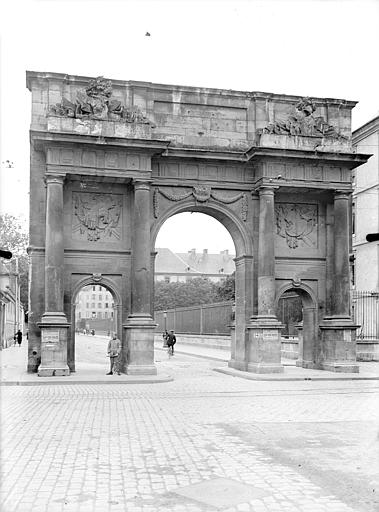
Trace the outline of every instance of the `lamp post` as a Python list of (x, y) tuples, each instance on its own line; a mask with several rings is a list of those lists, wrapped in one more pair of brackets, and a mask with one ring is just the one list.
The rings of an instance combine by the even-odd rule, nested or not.
[(164, 323), (164, 342), (163, 346), (166, 347), (167, 347), (167, 343), (166, 339), (165, 334), (167, 331), (167, 313), (166, 309), (163, 313)]

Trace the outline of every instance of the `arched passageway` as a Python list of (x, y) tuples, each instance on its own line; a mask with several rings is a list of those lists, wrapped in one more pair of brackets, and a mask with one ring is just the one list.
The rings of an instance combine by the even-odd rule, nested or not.
[(194, 201), (190, 200), (179, 205), (175, 205), (167, 210), (154, 225), (152, 229), (152, 254), (155, 254), (155, 244), (159, 231), (167, 220), (173, 216), (185, 212), (198, 212), (212, 217), (221, 223), (225, 227), (233, 241), (235, 249), (235, 301), (233, 315), (230, 315), (229, 326), (231, 337), (230, 364), (241, 369), (245, 369), (246, 365), (246, 325), (252, 313), (252, 289), (253, 285), (252, 274), (252, 267), (253, 261), (251, 239), (248, 235), (246, 228), (241, 220), (228, 209), (221, 205), (208, 205), (198, 204)]
[[(280, 290), (277, 296), (277, 315), (280, 321), (286, 326), (283, 333), (293, 334), (298, 336), (298, 357), (295, 365), (307, 368), (313, 368), (317, 367), (319, 356), (319, 349), (317, 333), (318, 329), (317, 310), (317, 302), (311, 289), (302, 285), (298, 287), (291, 285), (287, 285)], [(293, 300), (293, 306), (292, 310), (289, 314), (281, 307), (283, 298), (286, 297)], [(299, 304), (301, 309), (299, 311)]]

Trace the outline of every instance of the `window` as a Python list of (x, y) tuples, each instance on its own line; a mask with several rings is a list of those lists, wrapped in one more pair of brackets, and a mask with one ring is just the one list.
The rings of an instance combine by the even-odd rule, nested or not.
[(109, 307), (109, 303), (107, 301), (105, 304), (105, 308), (108, 308)]
[(105, 319), (108, 318), (108, 313), (106, 310), (104, 313), (104, 317)]
[(102, 296), (100, 293), (98, 299), (100, 301), (102, 301)]
[(97, 318), (100, 319), (102, 318), (102, 312), (98, 312), (97, 314)]
[(90, 307), (90, 303), (87, 302), (86, 304), (86, 308), (89, 309)]
[(115, 317), (114, 316), (114, 313), (112, 311), (111, 313), (111, 318)]
[(114, 308), (114, 304), (113, 302), (111, 307)]
[(96, 294), (92, 294), (92, 300), (96, 300)]
[(92, 318), (96, 318), (96, 312), (94, 311), (92, 311)]
[(164, 276), (164, 282), (166, 283), (170, 283), (170, 276)]
[(91, 303), (91, 308), (95, 308), (95, 303)]
[(101, 309), (102, 307), (102, 303), (98, 303), (98, 309)]
[(92, 291), (96, 291), (96, 286), (93, 286), (92, 289)]
[(86, 313), (86, 318), (90, 318), (90, 313), (88, 310)]
[(102, 286), (99, 286), (98, 289), (101, 293), (102, 290)]

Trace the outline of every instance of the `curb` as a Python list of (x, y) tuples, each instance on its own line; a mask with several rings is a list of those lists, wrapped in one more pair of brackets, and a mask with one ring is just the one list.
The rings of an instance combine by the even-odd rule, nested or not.
[(239, 371), (240, 370), (221, 368), (213, 368), (213, 371), (225, 374), (230, 376), (235, 377), (243, 378), (248, 380), (263, 381), (357, 381), (379, 381), (379, 377), (340, 377), (324, 376), (326, 377), (318, 376), (313, 377), (307, 376), (299, 377), (293, 376), (295, 377), (286, 376), (268, 377), (267, 374), (256, 374)]
[(53, 385), (76, 385), (80, 384), (103, 385), (117, 385), (140, 384), (157, 384), (175, 381), (173, 377), (169, 375), (162, 377), (157, 377), (141, 379), (142, 378), (133, 378), (126, 380), (107, 381), (97, 380), (65, 380), (54, 377), (51, 378), (55, 380), (45, 380), (47, 377), (42, 377), (43, 380), (33, 381), (12, 381), (0, 382), (0, 386), (30, 386)]

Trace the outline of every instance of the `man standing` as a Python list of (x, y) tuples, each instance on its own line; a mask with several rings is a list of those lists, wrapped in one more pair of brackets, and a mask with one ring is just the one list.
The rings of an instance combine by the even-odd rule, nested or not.
[(15, 340), (16, 339), (19, 346), (20, 347), (21, 347), (22, 339), (22, 335), (23, 337), (21, 330), (19, 329), (16, 334), (15, 336)]
[(110, 371), (106, 374), (111, 376), (114, 372), (120, 375), (120, 370), (119, 366), (120, 362), (121, 346), (121, 341), (117, 337), (116, 333), (114, 333), (108, 344), (108, 355), (110, 358)]
[(166, 339), (167, 346), (169, 347), (169, 352), (170, 350), (171, 355), (174, 355), (174, 346), (176, 342), (176, 337), (174, 333), (174, 332), (173, 328), (169, 333)]

